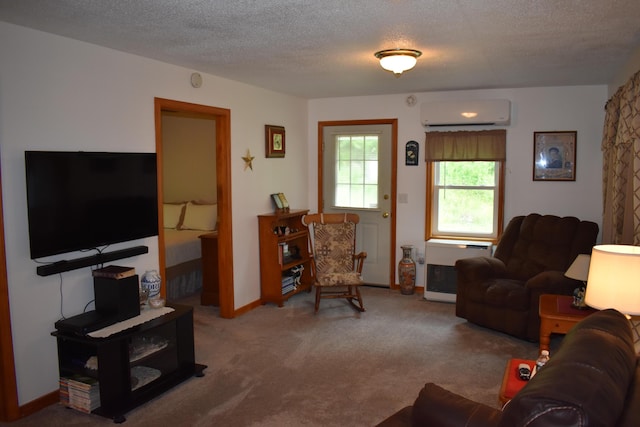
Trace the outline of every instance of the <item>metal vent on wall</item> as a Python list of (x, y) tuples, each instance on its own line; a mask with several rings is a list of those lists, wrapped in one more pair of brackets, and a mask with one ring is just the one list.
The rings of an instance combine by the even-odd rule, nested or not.
[(457, 277), (454, 266), (458, 259), (482, 256), (492, 256), (493, 246), (490, 242), (461, 241), (442, 239), (431, 239), (425, 242), (425, 285), (424, 298), (428, 300), (448, 302), (455, 302), (456, 298), (457, 284), (456, 286)]

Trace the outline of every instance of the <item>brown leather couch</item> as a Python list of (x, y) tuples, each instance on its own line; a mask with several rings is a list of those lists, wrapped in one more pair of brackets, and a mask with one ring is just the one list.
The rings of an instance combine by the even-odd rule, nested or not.
[(502, 410), (469, 400), (431, 383), (426, 384), (412, 406), (405, 407), (379, 424), (380, 427), (413, 426), (445, 427), (450, 426), (483, 427), (495, 426), (508, 427), (526, 426), (531, 427), (577, 426), (628, 427), (640, 425), (640, 356), (635, 353), (630, 325), (625, 316), (614, 310), (608, 309), (591, 315), (576, 325), (564, 338), (557, 352), (551, 355), (551, 359)]
[(550, 215), (531, 214), (515, 217), (510, 221), (499, 242), (493, 257), (478, 257), (458, 260), (455, 264), (457, 276), (456, 315), (473, 323), (534, 342), (539, 340), (540, 319), (538, 313), (539, 296), (543, 294), (559, 294), (570, 295), (582, 283), (565, 277), (564, 273), (579, 254), (590, 254), (598, 235), (598, 225), (593, 222), (580, 220), (574, 217), (561, 217)]

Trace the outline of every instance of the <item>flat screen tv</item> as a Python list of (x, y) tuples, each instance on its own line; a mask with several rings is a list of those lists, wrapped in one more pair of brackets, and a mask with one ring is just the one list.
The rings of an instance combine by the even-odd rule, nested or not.
[(153, 236), (158, 234), (156, 153), (74, 152), (50, 151), (25, 151), (25, 158), (30, 254), (33, 259), (75, 251), (101, 249), (111, 244)]

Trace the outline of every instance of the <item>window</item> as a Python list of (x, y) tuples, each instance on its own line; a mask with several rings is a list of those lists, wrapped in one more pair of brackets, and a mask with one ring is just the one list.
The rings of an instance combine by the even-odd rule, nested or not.
[(378, 167), (379, 139), (378, 135), (338, 135), (335, 139), (335, 207), (352, 208), (378, 208)]
[(431, 216), (431, 226), (432, 234), (442, 236), (455, 236), (493, 238), (497, 236), (497, 215), (493, 214), (499, 211), (499, 162), (481, 161), (471, 161), (449, 162), (433, 162), (433, 171), (434, 177)]
[(427, 202), (426, 239), (435, 238), (447, 238), (470, 239), (497, 241), (502, 231), (504, 178), (504, 161), (506, 133), (503, 129), (499, 131), (464, 132), (427, 132), (426, 148), (427, 168)]

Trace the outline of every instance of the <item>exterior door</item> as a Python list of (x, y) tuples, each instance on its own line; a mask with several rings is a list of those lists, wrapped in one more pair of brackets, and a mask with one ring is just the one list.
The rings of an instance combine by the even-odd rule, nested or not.
[(334, 213), (348, 212), (358, 214), (360, 218), (356, 239), (358, 251), (366, 251), (367, 255), (363, 270), (364, 283), (388, 287), (394, 283), (394, 269), (392, 268), (393, 238), (392, 230), (396, 228), (393, 213), (395, 205), (395, 181), (393, 163), (394, 155), (395, 127), (393, 122), (386, 121), (369, 121), (362, 124), (350, 124), (323, 126), (322, 137), (321, 203), (319, 204), (321, 212)]

